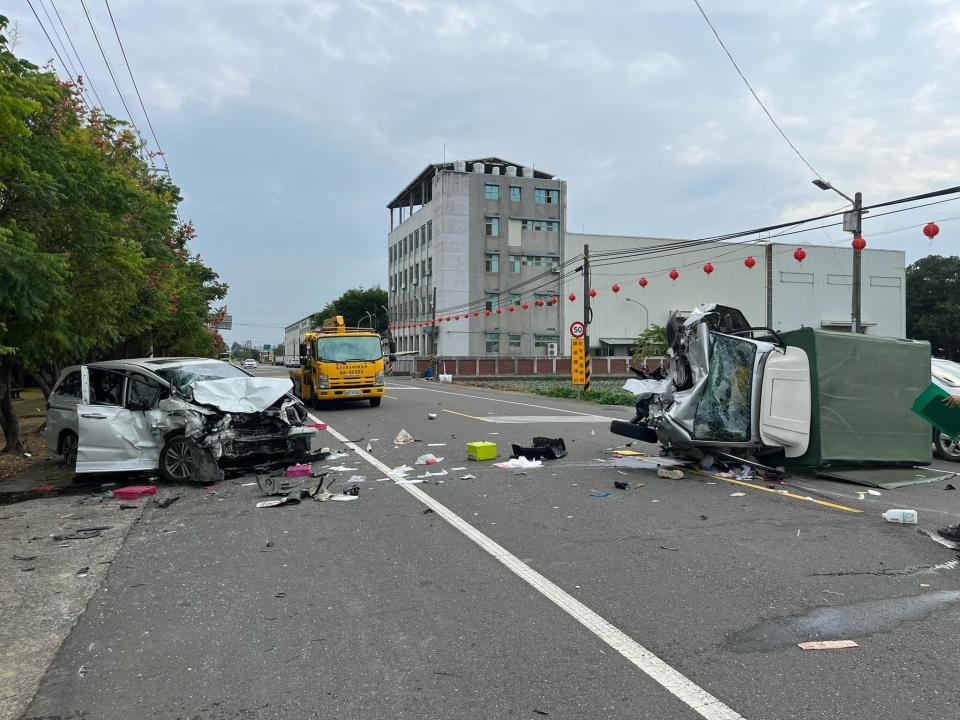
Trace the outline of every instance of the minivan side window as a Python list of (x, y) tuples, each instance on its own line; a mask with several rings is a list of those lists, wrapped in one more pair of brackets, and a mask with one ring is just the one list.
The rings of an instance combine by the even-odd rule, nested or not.
[(155, 409), (160, 400), (169, 397), (169, 393), (162, 386), (157, 383), (148, 381), (146, 377), (138, 375), (130, 375), (128, 379), (127, 394), (127, 406), (135, 405), (139, 408), (150, 409)]
[(91, 404), (117, 406), (121, 404), (124, 376), (118, 373), (90, 367), (89, 374)]
[(56, 389), (54, 394), (61, 396), (70, 397), (79, 399), (81, 396), (81, 376), (79, 371), (73, 371), (66, 375)]

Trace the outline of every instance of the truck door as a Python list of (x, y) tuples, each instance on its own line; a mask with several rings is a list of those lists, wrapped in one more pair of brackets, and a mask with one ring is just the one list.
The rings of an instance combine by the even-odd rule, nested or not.
[(811, 384), (809, 362), (806, 352), (799, 347), (785, 347), (786, 353), (773, 352), (767, 358), (763, 373), (761, 388), (759, 426), (761, 440), (766, 445), (783, 447), (785, 456), (789, 458), (802, 456), (808, 449), (810, 434), (811, 412)]

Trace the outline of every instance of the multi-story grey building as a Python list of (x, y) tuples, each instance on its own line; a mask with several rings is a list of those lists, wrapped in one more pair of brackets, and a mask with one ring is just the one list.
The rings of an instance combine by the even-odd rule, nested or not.
[[(566, 220), (566, 182), (540, 170), (494, 157), (429, 165), (388, 204), (391, 228), (388, 237), (388, 282), (391, 324), (404, 327), (393, 331), (400, 350), (453, 356), (489, 354), (544, 355), (557, 351), (563, 329), (563, 301), (550, 305), (550, 298), (560, 296)], [(443, 318), (436, 326), (422, 326), (436, 317)]]

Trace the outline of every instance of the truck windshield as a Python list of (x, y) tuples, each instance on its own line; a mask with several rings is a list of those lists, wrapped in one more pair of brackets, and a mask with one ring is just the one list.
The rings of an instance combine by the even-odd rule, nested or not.
[(368, 336), (359, 337), (337, 336), (338, 337), (318, 338), (317, 343), (317, 356), (319, 360), (335, 362), (362, 361), (375, 361), (382, 357), (381, 341), (378, 337)]

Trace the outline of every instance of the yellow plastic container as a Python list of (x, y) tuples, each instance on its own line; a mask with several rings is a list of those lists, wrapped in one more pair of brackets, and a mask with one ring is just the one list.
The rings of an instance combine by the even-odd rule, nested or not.
[(495, 443), (487, 441), (468, 442), (466, 448), (468, 459), (478, 461), (495, 459), (497, 455), (497, 447)]

